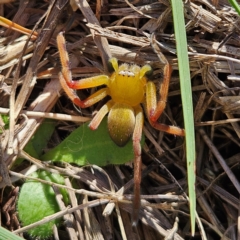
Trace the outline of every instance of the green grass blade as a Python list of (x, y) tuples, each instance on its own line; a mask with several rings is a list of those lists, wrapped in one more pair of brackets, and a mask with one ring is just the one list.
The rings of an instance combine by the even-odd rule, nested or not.
[(240, 7), (236, 0), (229, 0), (229, 2), (236, 11), (238, 14), (239, 16), (240, 14)]
[(189, 63), (188, 57), (187, 44), (186, 33), (185, 28), (184, 13), (183, 2), (178, 0), (171, 0), (173, 17), (177, 51), (179, 72), (180, 77), (181, 93), (183, 108), (184, 121), (186, 136), (186, 153), (187, 163), (188, 181), (188, 185), (190, 206), (191, 228), (191, 232), (193, 236), (195, 233), (195, 216), (196, 204), (195, 181), (195, 145), (194, 124), (192, 98), (191, 83)]
[(0, 239), (11, 240), (22, 240), (24, 239), (20, 237), (11, 232), (6, 229), (2, 227), (0, 227)]

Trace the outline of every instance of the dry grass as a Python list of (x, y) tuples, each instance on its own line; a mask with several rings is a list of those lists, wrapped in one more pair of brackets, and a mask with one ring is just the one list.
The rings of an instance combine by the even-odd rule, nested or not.
[[(10, 113), (10, 128), (2, 132), (0, 171), (2, 178), (1, 187), (12, 184), (16, 187), (19, 183), (12, 183), (13, 178), (9, 178), (7, 168), (11, 168), (18, 155), (23, 156), (38, 166), (46, 168), (42, 163), (26, 155), (22, 150), (45, 118), (55, 118), (59, 121), (52, 139), (49, 144), (65, 137), (67, 133), (60, 130), (72, 128), (74, 122), (84, 121), (66, 97), (60, 97), (61, 87), (57, 77), (59, 69), (58, 53), (55, 40), (57, 33), (64, 29), (70, 55), (74, 78), (83, 78), (105, 70), (108, 58), (112, 56), (123, 62), (135, 63), (141, 65), (147, 62), (153, 66), (156, 83), (161, 79), (161, 65), (150, 44), (150, 34), (155, 33), (165, 55), (173, 67), (174, 71), (171, 81), (167, 109), (160, 122), (182, 126), (181, 107), (177, 62), (170, 5), (167, 0), (152, 1), (135, 1), (131, 4), (127, 1), (89, 1), (79, 1), (75, 12), (64, 0), (57, 0), (54, 4), (43, 1), (16, 1), (0, 5), (0, 15), (21, 25), (39, 32), (36, 40), (10, 30), (1, 29), (0, 44), (0, 114)], [(239, 35), (239, 17), (226, 0), (212, 1), (199, 0), (185, 3), (186, 28), (188, 40), (196, 132), (197, 157), (196, 162), (197, 186), (197, 210), (203, 224), (208, 239), (237, 239), (237, 220), (239, 205), (239, 139), (240, 135), (239, 116), (239, 55), (240, 40)], [(143, 156), (142, 206), (138, 227), (134, 230), (131, 226), (131, 205), (121, 200), (115, 205), (115, 210), (107, 217), (102, 216), (105, 204), (96, 187), (90, 188), (96, 180), (99, 189), (112, 191), (130, 188), (123, 193), (132, 194), (132, 169), (127, 166), (109, 167), (104, 168), (116, 190), (112, 189), (101, 170), (92, 171), (74, 167), (57, 170), (75, 178), (81, 192), (70, 192), (72, 207), (81, 206), (69, 218), (77, 220), (76, 228), (73, 232), (67, 228), (69, 235), (60, 239), (73, 239), (78, 235), (80, 239), (165, 239), (190, 239), (190, 234), (188, 205), (182, 196), (182, 191), (186, 189), (186, 180), (185, 151), (184, 146), (179, 138), (158, 132), (151, 128), (146, 120), (144, 131), (147, 138)], [(3, 209), (6, 213), (6, 201), (13, 199), (8, 194), (8, 189), (2, 188)], [(90, 117), (103, 103), (83, 111), (83, 116)], [(10, 229), (17, 229), (14, 225), (7, 225), (6, 218), (2, 217), (2, 225)], [(19, 174), (23, 172), (26, 165), (10, 169)], [(195, 239), (201, 239), (202, 234), (197, 230)], [(81, 201), (77, 203), (75, 194), (81, 194)], [(154, 158), (159, 159), (163, 165), (158, 165)], [(66, 181), (66, 186), (71, 187), (70, 181)], [(62, 115), (47, 114), (57, 112)], [(95, 201), (100, 197), (103, 202)], [(148, 199), (154, 194), (154, 200)], [(180, 220), (177, 226), (176, 216)], [(10, 215), (13, 219), (15, 210)], [(66, 206), (61, 206), (63, 212)], [(0, 122), (3, 129), (5, 124)], [(93, 195), (89, 196), (89, 189)]]

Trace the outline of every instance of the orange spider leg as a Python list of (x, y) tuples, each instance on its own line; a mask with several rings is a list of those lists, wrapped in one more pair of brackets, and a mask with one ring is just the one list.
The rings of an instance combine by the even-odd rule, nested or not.
[(110, 110), (114, 104), (115, 103), (111, 100), (109, 101), (101, 107), (101, 108), (97, 113), (92, 120), (89, 125), (90, 129), (94, 130), (97, 129), (102, 120)]
[[(147, 90), (149, 87), (151, 95), (154, 94), (154, 100), (152, 99), (150, 108), (149, 109), (149, 115), (150, 119), (154, 122), (158, 121), (157, 120), (161, 115), (166, 106), (166, 102), (168, 94), (169, 85), (169, 81), (171, 76), (171, 68), (170, 64), (166, 64), (164, 68), (163, 75), (164, 76), (163, 81), (160, 87), (159, 93), (160, 99), (157, 103), (156, 98), (156, 89), (155, 85), (151, 82), (148, 83)], [(152, 85), (154, 85), (155, 89), (154, 89)], [(150, 98), (153, 96), (149, 96)]]
[(64, 37), (62, 32), (60, 32), (57, 36), (57, 43), (62, 66), (62, 70), (61, 71), (67, 84), (70, 88), (77, 89), (83, 89), (90, 88), (98, 86), (105, 84), (108, 84), (109, 80), (109, 77), (105, 75), (103, 75), (87, 78), (83, 80), (75, 81), (72, 80), (72, 75), (70, 69), (70, 62), (68, 53), (66, 47), (66, 41)]
[(169, 63), (167, 63), (164, 68), (164, 78), (159, 91), (160, 99), (157, 103), (156, 92), (156, 88), (155, 84), (151, 81), (147, 82), (146, 89), (146, 97), (147, 109), (147, 113), (149, 120), (149, 121), (153, 127), (161, 131), (162, 131), (175, 135), (184, 136), (186, 132), (182, 129), (178, 127), (174, 126), (170, 126), (163, 124), (157, 122), (158, 118), (160, 117), (166, 106), (166, 104), (168, 93), (169, 83), (171, 75), (171, 67)]
[(69, 88), (62, 73), (60, 71), (59, 75), (59, 79), (62, 87), (66, 93), (67, 95), (73, 103), (82, 108), (86, 108), (93, 105), (94, 104), (102, 99), (107, 96), (109, 91), (108, 90), (107, 88), (103, 88), (99, 90), (87, 98), (88, 99), (81, 100), (73, 89)]
[(134, 156), (135, 154), (134, 165), (134, 195), (133, 204), (132, 221), (132, 225), (136, 227), (138, 220), (139, 216), (139, 212), (141, 205), (140, 193), (141, 175), (141, 163), (142, 165), (141, 156), (141, 146), (140, 142), (142, 137), (142, 130), (144, 122), (144, 115), (141, 107), (140, 106), (134, 108), (135, 112), (135, 126), (132, 138), (133, 142)]
[(99, 90), (86, 99), (85, 100), (81, 100), (77, 95), (73, 89), (85, 89), (94, 87), (99, 86), (104, 84), (107, 85), (109, 81), (109, 77), (105, 75), (102, 75), (84, 79), (83, 80), (73, 81), (72, 79), (72, 75), (70, 69), (70, 63), (68, 54), (66, 48), (66, 42), (62, 32), (60, 32), (57, 37), (57, 43), (59, 51), (61, 61), (62, 65), (62, 69), (60, 73), (59, 74), (59, 79), (62, 86), (64, 90), (70, 99), (78, 106), (82, 108), (86, 108), (94, 104), (102, 99), (108, 95), (108, 91), (107, 88), (104, 88)]

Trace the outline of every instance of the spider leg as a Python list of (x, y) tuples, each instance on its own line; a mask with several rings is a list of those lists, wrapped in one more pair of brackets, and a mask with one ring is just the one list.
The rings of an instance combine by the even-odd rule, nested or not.
[[(163, 70), (163, 77), (164, 75), (163, 81), (160, 87), (159, 93), (160, 99), (158, 102), (154, 99), (154, 102), (152, 102), (152, 105), (149, 110), (150, 116), (149, 116), (152, 121), (156, 122), (157, 120), (161, 115), (166, 106), (167, 96), (168, 96), (169, 82), (171, 75), (171, 68), (170, 64), (166, 64)], [(155, 97), (156, 95), (156, 88), (154, 84), (151, 82), (149, 82), (149, 86), (147, 86), (147, 92), (149, 88), (151, 94), (150, 95), (151, 98), (153, 93)], [(154, 85), (154, 87), (152, 86)], [(155, 91), (155, 95), (154, 93)]]
[(144, 115), (141, 107), (139, 106), (140, 107), (135, 107), (135, 114), (136, 118), (135, 122), (135, 126), (132, 138), (133, 142), (134, 156), (135, 156), (134, 161), (134, 195), (133, 204), (132, 221), (132, 225), (136, 227), (138, 220), (139, 216), (139, 212), (141, 205), (140, 194), (141, 174), (141, 163), (142, 165), (141, 158), (141, 145), (140, 143), (142, 135), (142, 130), (144, 122)]
[(108, 95), (108, 90), (107, 88), (103, 88), (99, 90), (87, 98), (88, 99), (81, 100), (73, 89), (68, 86), (61, 72), (59, 74), (59, 79), (62, 86), (62, 87), (72, 102), (78, 106), (82, 108), (86, 108), (94, 104), (102, 99)]
[(101, 107), (101, 108), (97, 113), (92, 120), (89, 125), (90, 129), (94, 130), (97, 129), (102, 120), (110, 110), (114, 104), (115, 103), (111, 100), (109, 101)]
[(84, 79), (78, 81), (74, 81), (72, 80), (72, 76), (70, 68), (70, 62), (68, 53), (66, 47), (66, 41), (64, 37), (62, 32), (60, 32), (57, 36), (57, 45), (59, 50), (60, 60), (61, 58), (62, 69), (61, 71), (67, 84), (70, 88), (77, 89), (82, 89), (94, 87), (99, 86), (105, 84), (107, 84), (109, 80), (109, 77), (106, 75), (102, 75)]
[(155, 128), (161, 131), (162, 131), (175, 135), (184, 136), (186, 132), (182, 129), (175, 126), (170, 126), (163, 124), (157, 122), (158, 118), (160, 117), (166, 106), (167, 97), (168, 95), (169, 83), (171, 75), (171, 67), (169, 63), (167, 63), (164, 68), (164, 78), (159, 91), (160, 99), (157, 103), (156, 92), (156, 88), (155, 84), (151, 81), (147, 82), (146, 89), (146, 95), (147, 113), (150, 124)]
[(83, 89), (90, 88), (98, 86), (105, 84), (106, 85), (108, 84), (109, 78), (107, 75), (102, 75), (75, 81), (72, 80), (72, 76), (70, 68), (70, 63), (69, 58), (66, 47), (66, 42), (62, 32), (60, 32), (57, 37), (57, 43), (59, 51), (62, 66), (62, 70), (59, 74), (59, 79), (62, 86), (62, 87), (70, 99), (78, 106), (82, 108), (85, 108), (90, 106), (94, 104), (102, 99), (108, 95), (108, 91), (107, 88), (104, 88), (99, 90), (86, 99), (85, 100), (81, 100), (77, 95), (73, 89)]

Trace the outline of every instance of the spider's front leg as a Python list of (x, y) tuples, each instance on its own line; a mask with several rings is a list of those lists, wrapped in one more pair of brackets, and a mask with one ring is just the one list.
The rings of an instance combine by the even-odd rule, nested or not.
[(99, 101), (105, 97), (109, 94), (107, 88), (103, 88), (99, 90), (86, 99), (82, 100), (80, 99), (74, 90), (75, 89), (85, 89), (95, 87), (102, 85), (107, 85), (109, 81), (109, 77), (106, 75), (101, 75), (93, 77), (83, 79), (75, 81), (72, 80), (72, 76), (70, 68), (70, 63), (69, 58), (66, 47), (66, 42), (62, 32), (60, 32), (57, 37), (57, 44), (59, 51), (62, 66), (62, 70), (59, 74), (59, 79), (63, 89), (73, 103), (82, 108), (86, 108), (94, 104)]
[(160, 117), (166, 106), (167, 99), (169, 86), (169, 82), (171, 77), (171, 71), (172, 73), (171, 65), (166, 61), (167, 62), (164, 68), (164, 76), (162, 84), (159, 91), (160, 99), (161, 100), (157, 101), (157, 92), (156, 87), (154, 83), (150, 81), (147, 83), (146, 90), (146, 95), (147, 113), (150, 124), (156, 129), (162, 131), (175, 135), (182, 136), (186, 135), (185, 134), (185, 130), (175, 126), (170, 126), (163, 124), (157, 122), (158, 118)]

